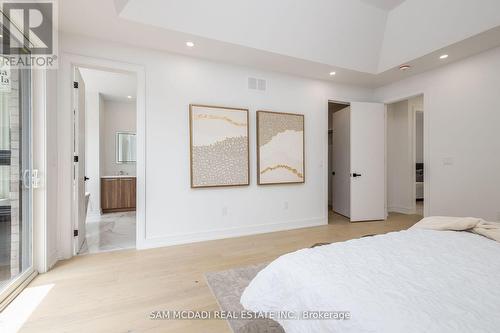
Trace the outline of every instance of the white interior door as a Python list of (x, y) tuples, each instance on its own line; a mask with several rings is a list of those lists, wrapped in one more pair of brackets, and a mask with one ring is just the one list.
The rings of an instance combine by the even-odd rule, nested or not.
[(350, 107), (347, 107), (339, 111), (333, 113), (333, 123), (332, 130), (333, 134), (332, 161), (332, 170), (334, 174), (332, 176), (332, 207), (335, 212), (348, 217), (350, 216), (350, 124)]
[(360, 221), (379, 220), (385, 220), (385, 109), (384, 104), (376, 103), (351, 103), (350, 131), (351, 157), (350, 169), (351, 177), (350, 182), (351, 186), (350, 191), (351, 195), (350, 206), (350, 217), (352, 222)]
[(74, 163), (74, 183), (75, 229), (77, 233), (75, 241), (75, 253), (79, 252), (84, 243), (86, 235), (86, 210), (85, 185), (86, 176), (85, 175), (85, 85), (79, 70), (76, 67), (74, 78), (74, 115), (74, 154), (75, 158)]

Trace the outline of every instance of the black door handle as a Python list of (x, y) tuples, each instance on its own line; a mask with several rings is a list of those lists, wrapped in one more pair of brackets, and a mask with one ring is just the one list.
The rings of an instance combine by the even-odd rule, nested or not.
[(354, 173), (353, 172), (352, 177), (357, 178), (355, 177), (360, 177), (361, 175), (362, 174)]
[(332, 175), (335, 175), (335, 171), (334, 172), (333, 170)]
[(90, 178), (86, 176), (84, 176), (84, 181), (88, 181)]

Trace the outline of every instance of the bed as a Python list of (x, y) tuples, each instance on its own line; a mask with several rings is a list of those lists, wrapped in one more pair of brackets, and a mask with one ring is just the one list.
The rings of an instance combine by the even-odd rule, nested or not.
[(349, 314), (350, 319), (308, 320), (275, 318), (287, 333), (320, 332), (440, 332), (500, 332), (500, 225), (476, 219), (428, 218), (409, 230), (347, 241), (309, 249), (305, 249), (279, 257), (259, 273), (245, 290), (241, 298), (241, 303), (247, 310), (260, 313), (294, 313), (299, 317), (307, 311), (336, 311)]

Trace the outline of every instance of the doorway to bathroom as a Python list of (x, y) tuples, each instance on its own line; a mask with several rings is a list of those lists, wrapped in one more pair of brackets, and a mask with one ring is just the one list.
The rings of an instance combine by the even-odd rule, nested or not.
[(137, 81), (135, 74), (75, 65), (73, 75), (73, 128), (74, 132), (73, 149), (74, 154), (73, 173), (73, 210), (75, 229), (74, 254), (85, 254), (127, 249), (136, 247), (137, 172), (136, 168), (137, 156), (136, 130), (137, 126), (137, 108), (136, 103)]

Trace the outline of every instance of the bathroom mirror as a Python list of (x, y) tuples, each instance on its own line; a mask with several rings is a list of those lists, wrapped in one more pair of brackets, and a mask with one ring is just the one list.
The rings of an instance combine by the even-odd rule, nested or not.
[(136, 134), (128, 132), (116, 132), (116, 162), (120, 164), (123, 163), (136, 163)]

